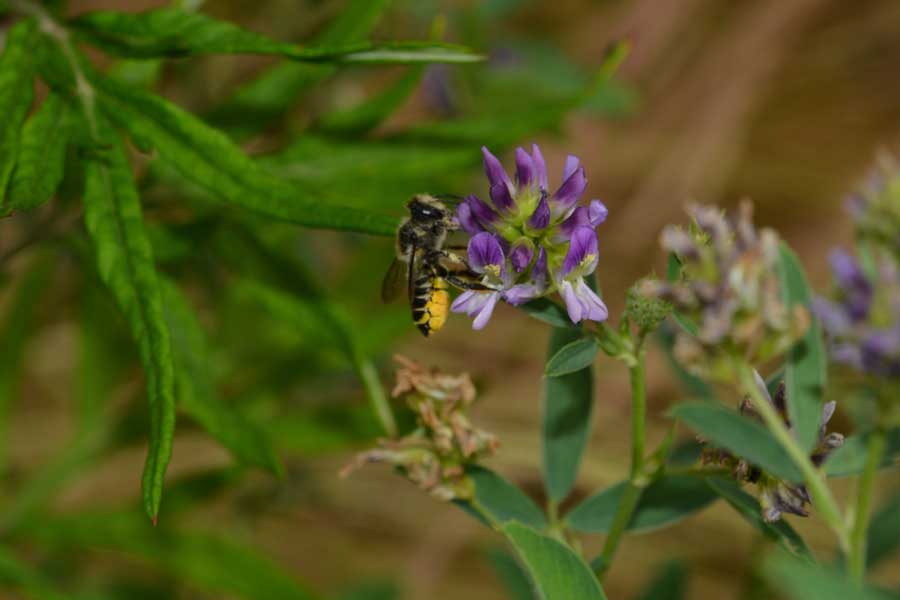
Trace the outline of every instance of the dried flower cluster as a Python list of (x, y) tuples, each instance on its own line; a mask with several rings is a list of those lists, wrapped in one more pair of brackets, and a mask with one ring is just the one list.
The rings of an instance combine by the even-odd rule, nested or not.
[(342, 477), (367, 463), (387, 463), (399, 468), (407, 479), (440, 500), (471, 499), (474, 489), (465, 471), (466, 466), (493, 454), (498, 446), (496, 438), (491, 434), (473, 427), (466, 413), (476, 399), (476, 392), (468, 374), (449, 375), (433, 369), (429, 369), (398, 355), (395, 359), (398, 365), (393, 396), (404, 398), (417, 417), (417, 430), (398, 440), (381, 439), (378, 447), (357, 456), (355, 460), (342, 471)]
[[(768, 473), (725, 450), (708, 447), (703, 450), (702, 459), (704, 464), (728, 468), (738, 481), (755, 484), (759, 491), (759, 499), (764, 520), (771, 522), (779, 520), (784, 513), (802, 516), (808, 516), (806, 505), (811, 501), (806, 487), (802, 484), (786, 481)], [(822, 465), (831, 452), (843, 444), (844, 438), (842, 434), (834, 432), (827, 433), (827, 424), (835, 411), (836, 403), (832, 401), (825, 404), (821, 415), (818, 442), (810, 457), (811, 461), (817, 466)], [(789, 430), (791, 426), (787, 412), (785, 384), (780, 382), (773, 398), (769, 393), (766, 384), (756, 372), (757, 386), (767, 399), (776, 409)], [(755, 410), (750, 397), (745, 397), (739, 407), (740, 413), (744, 416), (762, 423), (762, 419)]]
[(771, 229), (756, 230), (752, 221), (752, 206), (746, 202), (731, 220), (718, 208), (695, 204), (687, 208), (693, 222), (688, 230), (674, 225), (666, 227), (661, 234), (661, 245), (681, 262), (681, 277), (675, 281), (648, 280), (642, 286), (641, 293), (669, 301), (680, 314), (697, 325), (694, 337), (680, 332), (674, 349), (679, 360), (695, 373), (726, 381), (731, 375), (726, 359), (737, 355), (752, 364), (761, 364), (787, 350), (805, 333), (810, 321), (808, 313), (801, 305), (789, 310), (784, 301), (778, 273), (779, 259), (779, 236)]
[(602, 321), (608, 317), (608, 310), (598, 295), (589, 287), (584, 278), (593, 274), (598, 262), (598, 243), (596, 229), (607, 218), (607, 208), (597, 199), (586, 206), (578, 204), (587, 184), (585, 172), (577, 157), (568, 156), (563, 173), (563, 183), (554, 193), (549, 193), (547, 168), (539, 148), (533, 144), (531, 155), (520, 147), (516, 151), (516, 179), (510, 178), (497, 158), (486, 149), (482, 149), (486, 174), (489, 182), (489, 203), (474, 195), (467, 196), (458, 209), (457, 217), (462, 228), (472, 236), (468, 244), (469, 267), (483, 276), (493, 291), (465, 291), (452, 305), (453, 312), (463, 312), (474, 318), (473, 328), (485, 327), (499, 299), (517, 305), (558, 291), (565, 303), (569, 317), (575, 323), (585, 320)]

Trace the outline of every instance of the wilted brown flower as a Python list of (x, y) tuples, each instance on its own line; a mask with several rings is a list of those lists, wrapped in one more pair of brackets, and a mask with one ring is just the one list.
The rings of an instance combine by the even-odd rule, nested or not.
[(675, 226), (666, 226), (659, 240), (664, 249), (675, 254), (681, 263), (681, 272), (678, 281), (647, 280), (642, 286), (641, 293), (669, 301), (679, 313), (697, 325), (697, 333), (692, 336), (680, 332), (675, 345), (676, 356), (694, 373), (723, 380), (732, 378), (727, 357), (738, 356), (753, 364), (760, 364), (784, 352), (803, 336), (810, 323), (809, 313), (801, 305), (789, 310), (783, 299), (778, 273), (780, 260), (778, 235), (771, 229), (756, 230), (752, 220), (752, 204), (745, 202), (731, 220), (718, 208), (701, 205), (690, 205), (688, 212), (693, 221), (688, 230)]
[(468, 374), (450, 375), (423, 366), (402, 356), (394, 356), (398, 366), (393, 397), (404, 397), (408, 405), (416, 413), (418, 428), (399, 440), (380, 439), (376, 448), (358, 455), (340, 474), (346, 476), (366, 463), (389, 463), (400, 469), (405, 477), (439, 500), (470, 499), (474, 491), (464, 467), (493, 454), (499, 444), (494, 436), (473, 426), (465, 413), (475, 401), (476, 391)]
[[(758, 487), (763, 519), (768, 522), (778, 521), (784, 513), (808, 516), (806, 505), (810, 502), (810, 497), (805, 485), (787, 481), (770, 474), (723, 449), (707, 447), (703, 451), (701, 457), (703, 464), (710, 464), (729, 469), (737, 481), (754, 484)], [(822, 465), (830, 453), (842, 445), (844, 440), (843, 435), (835, 432), (827, 433), (827, 424), (834, 412), (836, 403), (832, 400), (823, 406), (817, 444), (810, 457), (812, 462), (817, 466)], [(787, 412), (786, 397), (786, 390), (783, 382), (780, 383), (773, 397), (769, 395), (766, 384), (756, 372), (758, 388), (776, 409), (790, 431), (791, 425)], [(745, 397), (739, 407), (740, 413), (747, 418), (762, 422), (749, 397)]]

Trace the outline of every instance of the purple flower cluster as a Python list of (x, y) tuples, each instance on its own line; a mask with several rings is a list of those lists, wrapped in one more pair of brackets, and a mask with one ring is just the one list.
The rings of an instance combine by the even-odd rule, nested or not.
[(831, 358), (836, 362), (848, 365), (862, 372), (876, 376), (894, 378), (900, 377), (900, 265), (886, 252), (868, 274), (856, 258), (842, 249), (836, 249), (831, 256), (831, 266), (836, 286), (832, 299), (820, 297), (815, 299), (813, 307), (821, 321), (829, 343)]
[(609, 314), (602, 300), (583, 279), (593, 273), (598, 263), (598, 243), (596, 229), (607, 218), (607, 208), (598, 200), (592, 200), (589, 205), (578, 205), (588, 183), (578, 157), (569, 156), (566, 161), (561, 185), (554, 193), (549, 193), (546, 163), (537, 145), (533, 145), (531, 154), (517, 147), (515, 178), (510, 178), (498, 159), (486, 148), (482, 148), (485, 169), (489, 185), (489, 202), (474, 195), (467, 196), (457, 209), (457, 217), (461, 226), (471, 237), (468, 244), (469, 265), (492, 290), (488, 291), (466, 291), (455, 300), (451, 308), (455, 312), (463, 312), (474, 318), (473, 327), (479, 330), (486, 325), (496, 305), (502, 299), (513, 306), (559, 291), (565, 303), (569, 317), (575, 323), (585, 320), (604, 321)]

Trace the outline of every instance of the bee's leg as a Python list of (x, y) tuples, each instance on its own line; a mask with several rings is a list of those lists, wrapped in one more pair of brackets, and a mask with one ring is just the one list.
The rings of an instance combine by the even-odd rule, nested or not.
[(496, 291), (499, 289), (488, 285), (478, 281), (479, 275), (473, 272), (468, 273), (460, 273), (448, 274), (443, 278), (450, 284), (460, 289), (478, 291)]

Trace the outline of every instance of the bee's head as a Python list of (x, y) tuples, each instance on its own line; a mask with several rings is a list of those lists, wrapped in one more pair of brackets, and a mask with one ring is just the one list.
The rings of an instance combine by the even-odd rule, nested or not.
[(415, 196), (407, 203), (407, 207), (410, 213), (412, 221), (421, 224), (428, 224), (446, 220), (450, 215), (446, 206), (440, 201), (432, 196), (425, 194), (420, 194)]

